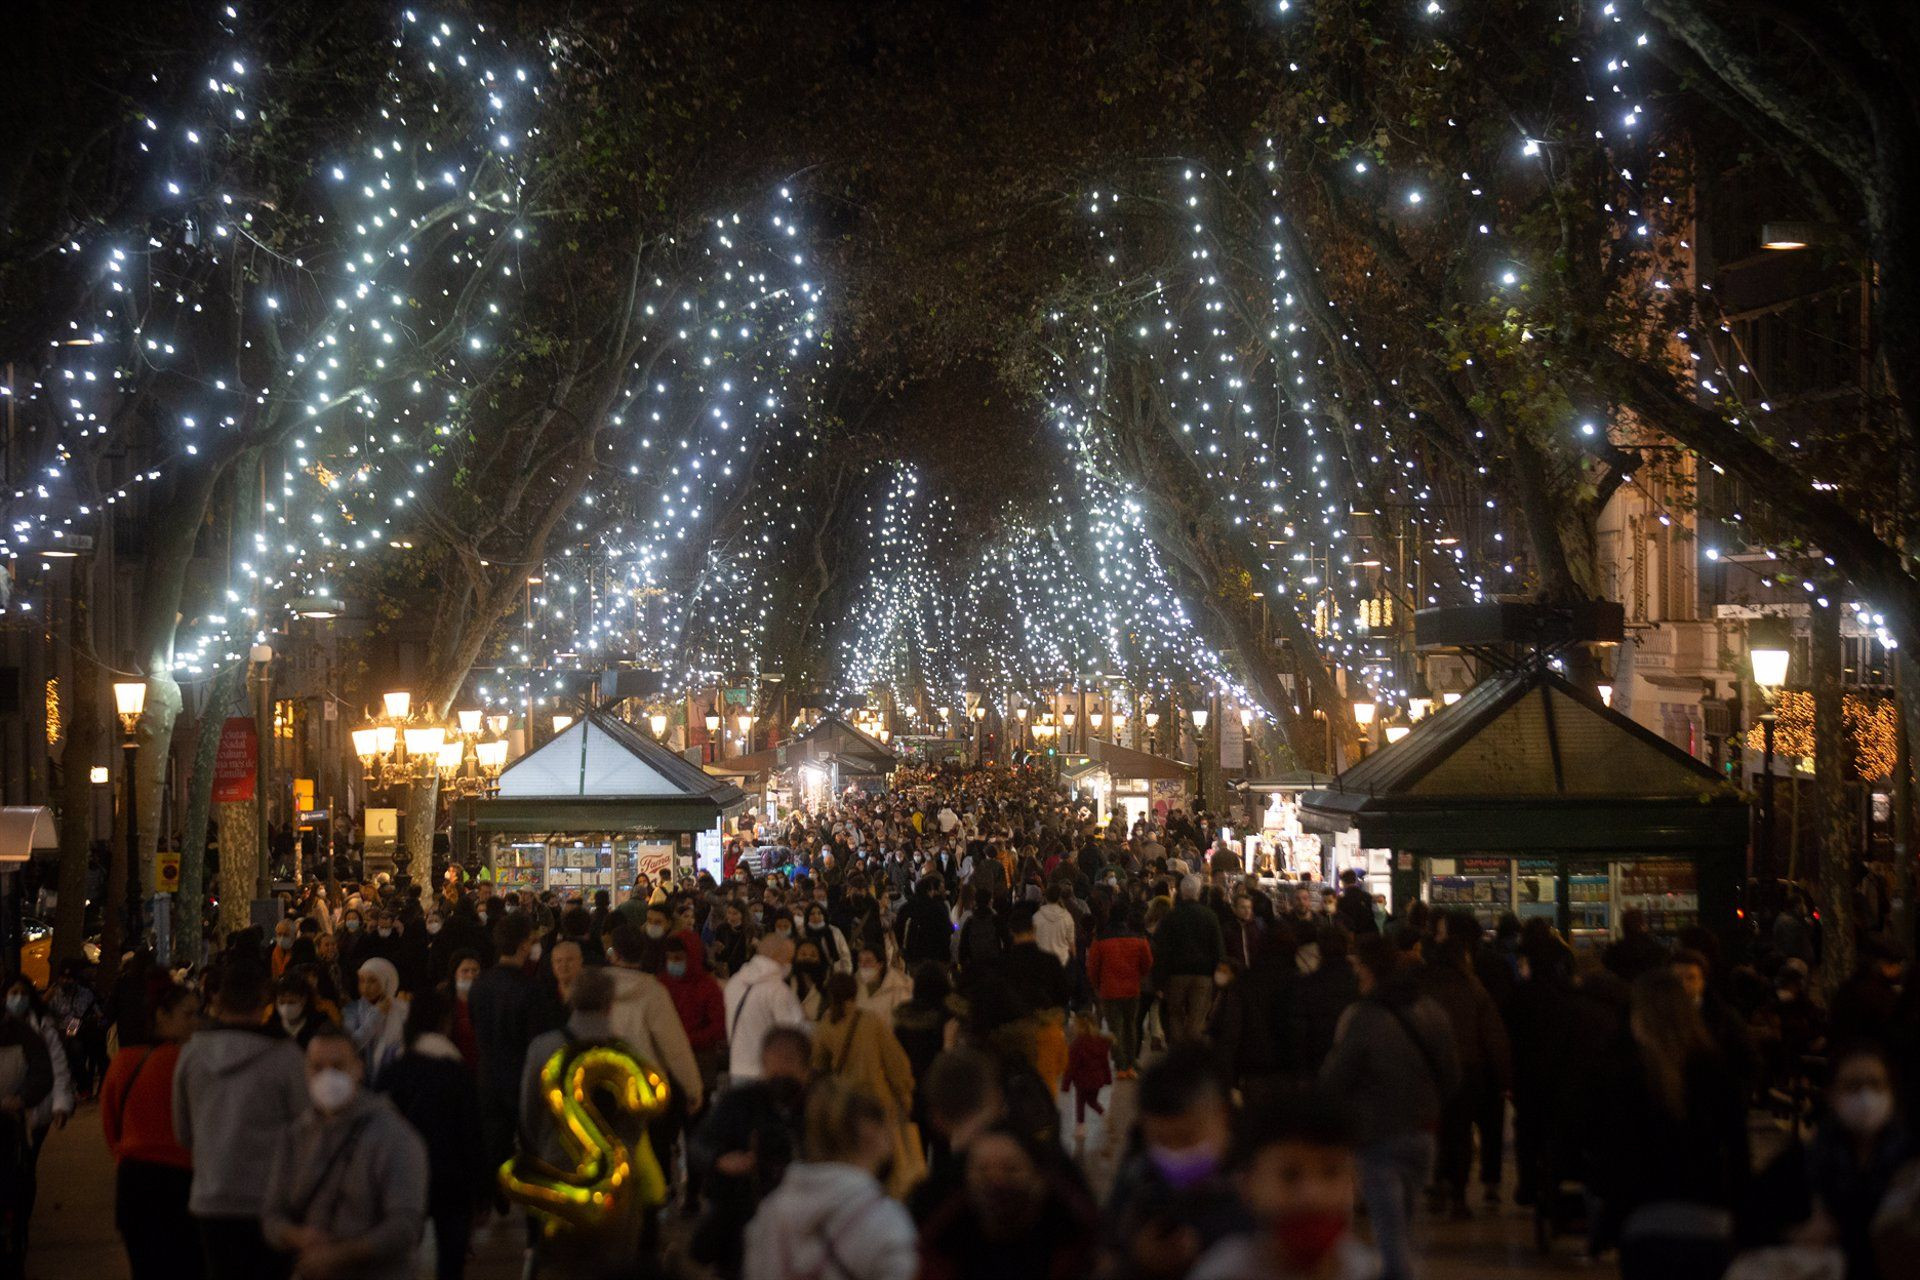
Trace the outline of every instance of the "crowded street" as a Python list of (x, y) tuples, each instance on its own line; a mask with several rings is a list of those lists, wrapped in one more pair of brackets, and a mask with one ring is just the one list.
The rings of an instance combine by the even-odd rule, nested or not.
[(1920, 1280), (1920, 257), (1910, 253), (1920, 179), (1916, 0), (1458, 0), (9, 0), (0, 160), (0, 1280)]

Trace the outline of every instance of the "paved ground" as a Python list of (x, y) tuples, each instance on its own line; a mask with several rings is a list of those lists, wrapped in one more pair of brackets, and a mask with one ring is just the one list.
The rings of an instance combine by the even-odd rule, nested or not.
[[(80, 1275), (96, 1280), (124, 1280), (128, 1270), (112, 1225), (113, 1179), (95, 1108), (87, 1106), (64, 1131), (52, 1133), (41, 1160), (41, 1188), (35, 1214), (27, 1270), (28, 1280), (69, 1280)], [(1559, 1241), (1553, 1253), (1543, 1259), (1533, 1248), (1531, 1215), (1510, 1205), (1482, 1211), (1471, 1222), (1426, 1224), (1427, 1280), (1466, 1280), (1495, 1274), (1523, 1279), (1568, 1276), (1612, 1277), (1618, 1273), (1611, 1263), (1594, 1264), (1579, 1258), (1576, 1241)], [(468, 1274), (475, 1280), (516, 1280), (520, 1273), (519, 1231), (493, 1231)], [(1086, 1133), (1075, 1144), (1096, 1186), (1104, 1187), (1112, 1175), (1112, 1158), (1106, 1155), (1106, 1122), (1090, 1114)], [(1134, 1086), (1123, 1083), (1108, 1097), (1109, 1120), (1121, 1129), (1131, 1121)]]

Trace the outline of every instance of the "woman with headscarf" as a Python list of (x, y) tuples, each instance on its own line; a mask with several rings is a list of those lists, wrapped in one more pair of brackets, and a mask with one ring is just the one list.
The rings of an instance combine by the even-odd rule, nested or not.
[(361, 1052), (366, 1064), (366, 1080), (375, 1085), (383, 1068), (403, 1050), (409, 1000), (400, 990), (398, 971), (391, 961), (381, 957), (370, 957), (361, 963), (358, 978), (360, 997), (349, 1004), (343, 1012), (343, 1026)]

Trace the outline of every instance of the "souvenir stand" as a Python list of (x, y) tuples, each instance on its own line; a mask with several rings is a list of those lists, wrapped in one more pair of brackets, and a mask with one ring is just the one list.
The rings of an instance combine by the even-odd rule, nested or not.
[(497, 795), (477, 802), (477, 820), (496, 885), (579, 892), (588, 898), (598, 889), (608, 889), (617, 903), (642, 871), (652, 876), (691, 874), (700, 847), (716, 848), (723, 821), (746, 807), (747, 795), (730, 782), (712, 776), (605, 711), (591, 710), (549, 741), (509, 765), (500, 776)]
[(1246, 806), (1251, 819), (1240, 841), (1246, 873), (1260, 877), (1296, 880), (1305, 872), (1317, 880), (1328, 877), (1326, 861), (1331, 845), (1318, 834), (1306, 830), (1301, 820), (1300, 801), (1304, 793), (1333, 784), (1333, 776), (1305, 770), (1296, 770), (1276, 777), (1245, 782)]

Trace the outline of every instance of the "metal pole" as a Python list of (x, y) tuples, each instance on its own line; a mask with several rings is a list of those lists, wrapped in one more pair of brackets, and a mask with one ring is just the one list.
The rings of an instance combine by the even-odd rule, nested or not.
[(126, 843), (127, 867), (125, 936), (129, 944), (136, 944), (143, 931), (140, 887), (137, 758), (137, 740), (130, 732), (123, 745), (126, 786)]
[(1774, 857), (1774, 835), (1775, 821), (1774, 800), (1775, 792), (1773, 770), (1776, 716), (1771, 710), (1759, 716), (1762, 727), (1763, 742), (1762, 803), (1761, 855), (1759, 873), (1766, 878), (1778, 875)]
[(258, 844), (257, 898), (264, 901), (272, 897), (271, 853), (268, 837), (268, 780), (272, 729), (270, 691), (270, 659), (259, 664), (255, 708), (257, 748), (255, 797), (256, 801), (256, 833)]

